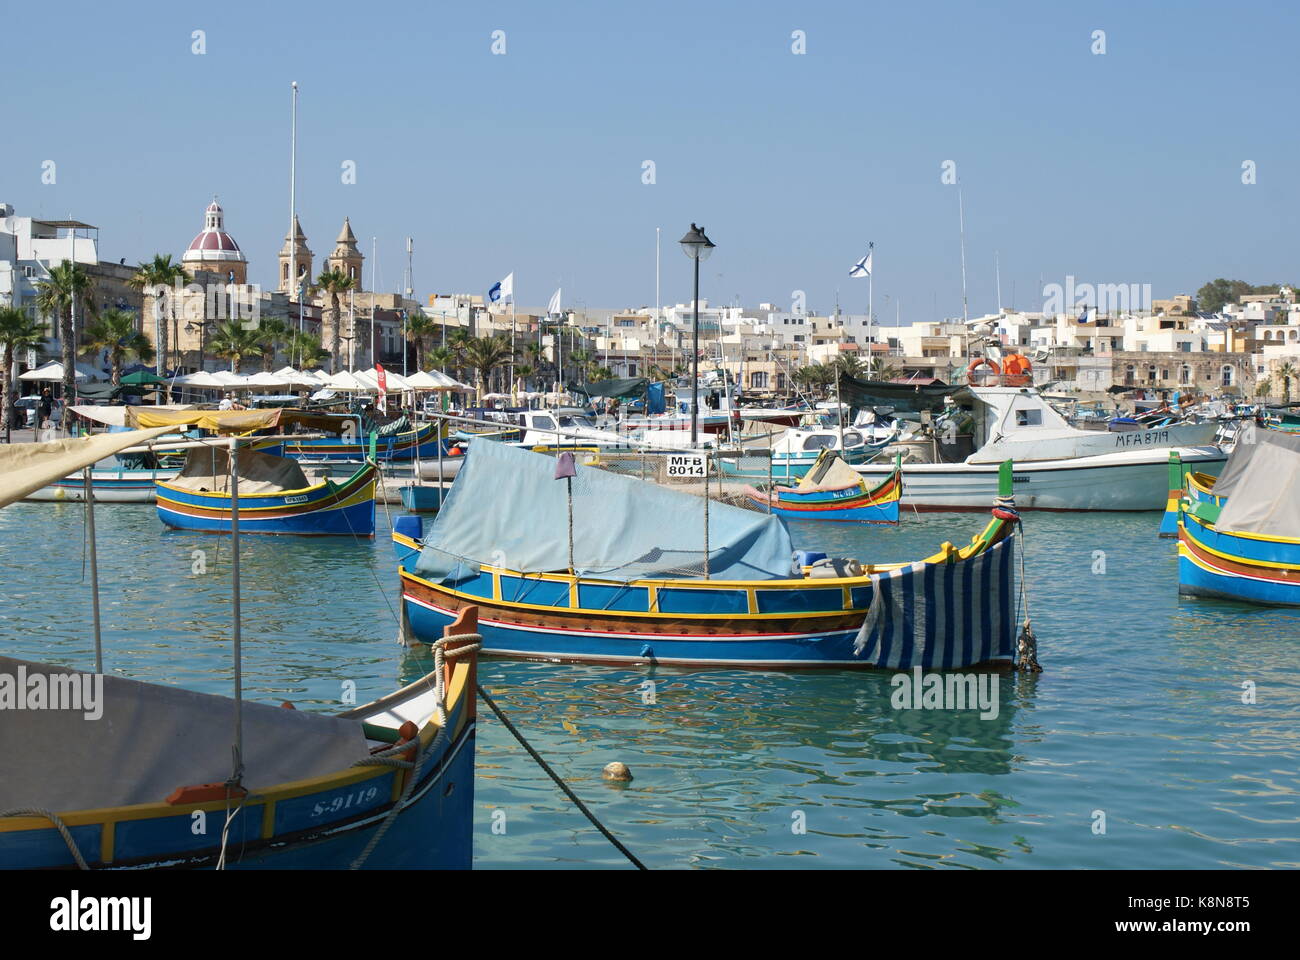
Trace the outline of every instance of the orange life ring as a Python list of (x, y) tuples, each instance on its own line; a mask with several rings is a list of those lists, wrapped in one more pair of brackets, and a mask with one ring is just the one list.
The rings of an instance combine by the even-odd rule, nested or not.
[(995, 377), (999, 377), (1001, 373), (999, 366), (996, 362), (988, 358), (981, 357), (973, 361), (969, 366), (967, 372), (969, 384), (976, 385), (976, 380), (975, 371), (981, 366), (986, 366), (990, 367)]

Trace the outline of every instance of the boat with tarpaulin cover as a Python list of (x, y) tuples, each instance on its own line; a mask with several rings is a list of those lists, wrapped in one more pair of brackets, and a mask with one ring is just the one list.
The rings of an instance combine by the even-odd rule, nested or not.
[[(340, 868), (466, 868), (471, 867), (477, 635), (471, 609), (438, 640), (431, 672), (372, 703), (333, 716), (244, 701), (239, 697), (238, 540), (232, 540), (235, 698), (133, 680), (102, 669), (97, 602), (94, 607), (96, 673), (0, 656), (0, 704), (37, 689), (68, 699), (64, 709), (12, 709), (0, 727), (0, 867), (9, 869)], [(0, 506), (7, 506), (53, 479), (168, 432), (163, 428), (0, 448)], [(95, 571), (93, 499), (87, 510), (91, 571)]]
[(397, 517), (393, 537), (399, 569), (405, 635), (427, 642), (467, 604), (479, 607), (484, 652), (507, 657), (566, 661), (772, 668), (815, 667), (949, 668), (1009, 665), (1015, 656), (1017, 516), (1011, 498), (1009, 464), (1002, 485), (1007, 495), (984, 528), (962, 548), (945, 542), (935, 554), (915, 563), (860, 564), (856, 561), (795, 556), (785, 521), (587, 466), (573, 465), (563, 484), (555, 479), (556, 459), (499, 443), (476, 447), (427, 531), (420, 517)]
[(796, 487), (773, 484), (771, 489), (747, 486), (744, 491), (746, 498), (757, 508), (789, 520), (816, 520), (888, 524), (897, 524), (899, 520), (901, 489), (901, 467), (897, 464), (894, 472), (876, 485), (870, 485), (843, 461), (838, 451), (826, 450)]
[[(296, 460), (247, 450), (241, 452), (238, 485), (241, 533), (263, 534), (374, 536), (375, 529), (375, 494), (377, 466), (368, 461), (349, 478), (339, 483), (327, 478), (314, 482), (309, 480)], [(233, 505), (228, 451), (215, 445), (190, 449), (183, 469), (171, 480), (156, 482), (158, 518), (167, 526), (176, 529), (223, 533), (230, 531)]]
[(1248, 426), (1239, 437), (1226, 466), (1210, 488), (1202, 493), (1190, 492), (1178, 502), (1179, 586), (1180, 594), (1223, 598), (1267, 605), (1300, 606), (1300, 436)]

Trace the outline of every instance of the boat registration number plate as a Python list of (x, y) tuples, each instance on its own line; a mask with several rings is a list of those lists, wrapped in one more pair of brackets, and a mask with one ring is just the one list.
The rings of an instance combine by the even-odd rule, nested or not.
[(705, 456), (699, 455), (685, 455), (671, 454), (668, 458), (667, 477), (672, 478), (705, 478), (707, 472)]
[(307, 502), (309, 498), (305, 495), (299, 496), (289, 496), (285, 498), (285, 504), (295, 504)]

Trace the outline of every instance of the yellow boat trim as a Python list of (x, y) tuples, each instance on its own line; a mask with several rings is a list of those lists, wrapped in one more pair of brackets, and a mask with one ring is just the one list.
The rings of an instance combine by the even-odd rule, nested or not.
[[(1215, 532), (1239, 538), (1263, 542), (1290, 545), (1300, 545), (1300, 539), (1279, 537), (1244, 532), (1220, 530), (1214, 525)], [(1185, 508), (1180, 510), (1181, 516), (1192, 519), (1203, 528), (1212, 527)], [(1280, 563), (1275, 566), (1289, 566)]]

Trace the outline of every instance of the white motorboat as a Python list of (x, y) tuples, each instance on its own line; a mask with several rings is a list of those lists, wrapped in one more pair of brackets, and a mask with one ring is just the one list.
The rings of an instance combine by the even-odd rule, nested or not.
[[(1212, 442), (1217, 428), (1215, 423), (1181, 424), (1120, 432), (1087, 431), (1074, 428), (1031, 387), (972, 387), (952, 395), (953, 411), (969, 409), (973, 427), (968, 437), (958, 433), (956, 416), (946, 416), (934, 425), (934, 440), (928, 445), (913, 444), (906, 448), (912, 458), (930, 445), (940, 455), (928, 459), (942, 461), (945, 448), (959, 451), (965, 443), (974, 451), (956, 462), (903, 462), (903, 505), (932, 510), (983, 509), (996, 493), (999, 463), (1013, 459), (1016, 503), (1020, 509), (1137, 511), (1164, 509), (1168, 494), (1168, 462), (1171, 449), (1200, 472), (1216, 474), (1226, 460), (1226, 453)], [(856, 471), (878, 481), (893, 471), (892, 448), (887, 446), (873, 463), (854, 465)]]

